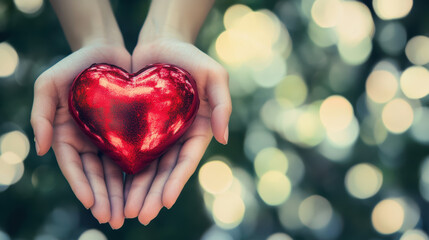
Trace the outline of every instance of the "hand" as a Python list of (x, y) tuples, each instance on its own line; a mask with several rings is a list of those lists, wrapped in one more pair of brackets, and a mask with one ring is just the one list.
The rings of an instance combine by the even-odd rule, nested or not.
[(132, 56), (132, 71), (136, 72), (146, 65), (159, 62), (173, 64), (183, 68), (191, 73), (196, 81), (200, 99), (200, 107), (195, 120), (183, 137), (165, 154), (157, 161), (155, 161), (140, 173), (127, 179), (125, 190), (125, 217), (130, 218), (137, 217), (142, 224), (146, 225), (157, 216), (162, 207), (171, 208), (176, 201), (185, 184), (196, 169), (213, 135), (217, 141), (223, 144), (227, 144), (228, 138), (228, 123), (232, 108), (228, 84), (228, 75), (224, 68), (218, 63), (191, 44), (172, 38), (162, 38), (139, 44), (135, 49)]
[(59, 167), (69, 183), (74, 193), (86, 208), (90, 209), (95, 218), (101, 223), (109, 222), (112, 228), (116, 229), (121, 227), (124, 221), (123, 178), (121, 169), (108, 158), (104, 156), (99, 159), (98, 150), (80, 130), (68, 112), (68, 102), (69, 90), (73, 80), (79, 73), (94, 63), (110, 63), (121, 67), (127, 70), (131, 70), (131, 56), (123, 46), (106, 43), (94, 42), (74, 52), (40, 75), (35, 84), (34, 100), (31, 118), (31, 123), (34, 130), (37, 154), (42, 155), (46, 154), (51, 145), (55, 153)]

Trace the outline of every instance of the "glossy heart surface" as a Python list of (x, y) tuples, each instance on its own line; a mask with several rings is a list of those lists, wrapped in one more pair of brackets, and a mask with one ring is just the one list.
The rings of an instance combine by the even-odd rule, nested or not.
[(158, 158), (170, 148), (186, 131), (190, 126), (195, 118), (199, 107), (199, 101), (196, 83), (190, 74), (177, 66), (166, 64), (153, 64), (147, 66), (136, 73), (130, 74), (121, 68), (107, 64), (94, 64), (78, 75), (75, 79), (70, 90), (69, 101), (69, 111), (81, 129), (101, 151), (109, 156), (121, 167), (124, 172), (131, 174), (137, 173), (150, 163)]

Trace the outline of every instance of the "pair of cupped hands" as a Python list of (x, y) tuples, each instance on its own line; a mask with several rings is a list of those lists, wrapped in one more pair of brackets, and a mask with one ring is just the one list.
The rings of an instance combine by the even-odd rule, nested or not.
[[(231, 103), (228, 84), (228, 74), (221, 65), (190, 43), (171, 37), (159, 37), (150, 41), (138, 42), (131, 56), (122, 43), (116, 43), (103, 39), (98, 39), (87, 44), (63, 59), (40, 75), (35, 83), (33, 108), (31, 115), (31, 123), (34, 130), (37, 155), (41, 156), (47, 153), (52, 145), (59, 166), (75, 195), (100, 223), (109, 223), (113, 229), (118, 229), (123, 225), (125, 218), (137, 218), (144, 225), (149, 224), (158, 214), (163, 207), (172, 208), (184, 186), (196, 169), (213, 135), (219, 143), (226, 144), (228, 140), (228, 124), (231, 111)], [(195, 78), (200, 98), (200, 106), (195, 121), (182, 138), (158, 160), (154, 161), (140, 173), (128, 176), (124, 179), (122, 170), (108, 157), (102, 154), (79, 129), (68, 111), (68, 100), (69, 90), (75, 77), (93, 63), (109, 63), (120, 67), (130, 72), (136, 72), (148, 64), (157, 63), (174, 64), (187, 70)]]

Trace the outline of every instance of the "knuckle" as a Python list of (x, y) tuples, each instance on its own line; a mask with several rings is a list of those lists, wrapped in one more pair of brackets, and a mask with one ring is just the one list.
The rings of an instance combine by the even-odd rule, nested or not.
[(44, 89), (49, 85), (51, 80), (52, 80), (52, 75), (51, 70), (48, 70), (44, 72), (36, 79), (34, 86), (35, 93), (36, 92), (38, 92)]

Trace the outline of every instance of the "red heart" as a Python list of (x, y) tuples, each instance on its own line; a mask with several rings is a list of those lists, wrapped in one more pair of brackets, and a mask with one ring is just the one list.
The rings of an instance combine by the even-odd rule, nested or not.
[(76, 76), (70, 90), (69, 101), (69, 110), (74, 119), (82, 130), (104, 153), (108, 155), (126, 172), (132, 174), (136, 173), (167, 151), (185, 132), (190, 126), (195, 118), (199, 105), (199, 100), (195, 81), (189, 73), (179, 67), (167, 64), (150, 64), (133, 75), (118, 67), (107, 64), (94, 64)]

